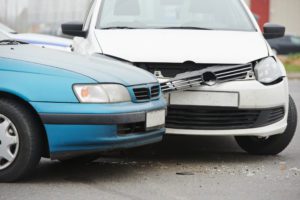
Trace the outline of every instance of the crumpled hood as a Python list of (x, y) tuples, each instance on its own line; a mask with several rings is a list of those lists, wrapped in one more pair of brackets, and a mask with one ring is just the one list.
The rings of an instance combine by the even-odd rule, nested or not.
[(257, 32), (228, 31), (194, 30), (163, 30), (141, 29), (125, 30), (96, 30), (95, 34), (104, 54), (115, 56), (132, 62), (149, 62), (178, 63), (182, 63), (187, 61), (191, 61), (196, 63), (217, 64), (243, 64), (268, 56), (268, 51), (266, 43), (261, 33)]
[(107, 57), (99, 55), (87, 56), (83, 56), (78, 54), (59, 51), (37, 47), (30, 45), (16, 45), (14, 46), (0, 46), (0, 57), (18, 60), (35, 63), (48, 66), (57, 68), (63, 70), (69, 71), (83, 75), (92, 79), (100, 83), (118, 83), (127, 86), (144, 84), (157, 82), (156, 78), (150, 73), (138, 68), (128, 64), (123, 63)]

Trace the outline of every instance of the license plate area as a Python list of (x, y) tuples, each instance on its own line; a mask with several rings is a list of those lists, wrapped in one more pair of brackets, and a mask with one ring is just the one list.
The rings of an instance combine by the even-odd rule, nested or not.
[(239, 106), (239, 93), (235, 92), (225, 92), (203, 91), (185, 91), (187, 92), (182, 92), (174, 93), (170, 94), (170, 104), (173, 105), (179, 105), (196, 106), (200, 106), (227, 107), (231, 107), (238, 108)]
[(166, 114), (166, 110), (159, 110), (155, 111), (152, 111), (147, 113), (146, 116), (146, 127), (147, 131), (164, 127), (165, 123)]

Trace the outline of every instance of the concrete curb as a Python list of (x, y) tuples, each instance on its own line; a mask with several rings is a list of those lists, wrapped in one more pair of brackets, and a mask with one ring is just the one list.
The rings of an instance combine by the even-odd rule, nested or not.
[(287, 75), (289, 79), (299, 79), (300, 81), (300, 73), (288, 73), (288, 75)]

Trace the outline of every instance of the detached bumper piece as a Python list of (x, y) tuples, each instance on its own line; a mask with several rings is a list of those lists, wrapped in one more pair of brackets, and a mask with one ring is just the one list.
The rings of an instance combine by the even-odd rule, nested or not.
[(262, 127), (276, 123), (283, 119), (285, 115), (285, 109), (282, 107), (260, 110), (228, 108), (206, 108), (187, 106), (170, 106), (168, 110), (168, 114), (166, 122), (166, 127), (169, 128), (179, 129), (200, 130), (225, 130), (242, 129), (257, 128)]
[(209, 85), (211, 86), (219, 83), (238, 80), (251, 80), (255, 79), (252, 63), (244, 65), (226, 66), (218, 66), (206, 68), (202, 70), (183, 73), (178, 75), (174, 78), (166, 82), (161, 83), (162, 92), (166, 93), (176, 91), (182, 90), (186, 90), (193, 87), (197, 87), (203, 85)]

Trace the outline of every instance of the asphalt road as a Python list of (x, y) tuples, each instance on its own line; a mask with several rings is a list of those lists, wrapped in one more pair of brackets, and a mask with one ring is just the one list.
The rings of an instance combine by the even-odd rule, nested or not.
[[(81, 166), (68, 166), (60, 163), (43, 160), (30, 181), (16, 184), (0, 184), (0, 200), (27, 200), (55, 199), (68, 200), (81, 199), (85, 200), (96, 199), (176, 199), (225, 199), (261, 200), (276, 199), (300, 200), (300, 129), (297, 133), (291, 145), (280, 156), (251, 156), (240, 150), (231, 137), (189, 137), (185, 136), (167, 137), (164, 143), (155, 149), (151, 148), (141, 153), (125, 153), (121, 156), (108, 157), (102, 158), (93, 163)], [(300, 81), (290, 81), (291, 92), (300, 110)], [(159, 154), (155, 154), (154, 150), (157, 150)]]

